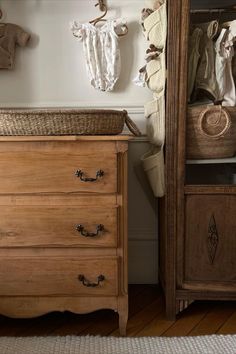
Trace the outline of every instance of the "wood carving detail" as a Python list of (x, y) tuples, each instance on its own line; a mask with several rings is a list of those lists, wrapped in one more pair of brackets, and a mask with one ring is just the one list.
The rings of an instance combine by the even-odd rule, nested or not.
[(215, 259), (217, 249), (219, 241), (219, 237), (216, 223), (214, 214), (212, 214), (212, 215), (209, 222), (208, 233), (207, 246), (208, 244), (208, 256), (211, 264), (213, 264)]

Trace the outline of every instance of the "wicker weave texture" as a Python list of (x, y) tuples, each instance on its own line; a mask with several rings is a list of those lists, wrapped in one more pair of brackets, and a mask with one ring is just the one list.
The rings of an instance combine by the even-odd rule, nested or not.
[(234, 156), (236, 152), (236, 109), (233, 107), (209, 106), (203, 105), (201, 106), (189, 107), (188, 111), (187, 126), (187, 133), (186, 137), (187, 145), (186, 157), (190, 159), (211, 158), (225, 158)]
[(10, 110), (6, 109), (2, 109), (0, 112), (0, 135), (113, 135), (120, 134), (123, 130), (127, 115), (127, 111), (105, 110), (93, 110), (45, 109), (14, 109)]

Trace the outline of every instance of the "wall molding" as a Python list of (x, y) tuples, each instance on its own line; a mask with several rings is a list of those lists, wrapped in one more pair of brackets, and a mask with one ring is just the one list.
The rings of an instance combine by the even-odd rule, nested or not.
[(91, 101), (86, 101), (88, 102), (82, 101), (71, 101), (73, 102), (65, 101), (60, 101), (60, 105), (58, 101), (53, 102), (49, 101), (50, 102), (37, 102), (37, 104), (33, 103), (25, 102), (20, 103), (8, 102), (9, 103), (0, 102), (0, 107), (3, 108), (10, 108), (14, 107), (25, 108), (45, 108), (43, 107), (52, 108), (57, 108), (61, 107), (68, 108), (73, 108), (86, 109), (90, 108), (97, 109), (125, 109), (130, 112), (128, 113), (135, 114), (144, 114), (144, 105), (130, 104), (115, 105), (111, 103), (100, 103), (102, 104), (97, 103), (92, 105), (92, 108), (91, 105)]

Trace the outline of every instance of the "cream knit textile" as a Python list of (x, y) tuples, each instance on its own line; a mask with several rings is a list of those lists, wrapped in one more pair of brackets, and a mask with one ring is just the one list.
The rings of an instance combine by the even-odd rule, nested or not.
[(147, 40), (151, 43), (155, 45), (156, 47), (161, 49), (165, 47), (166, 42), (167, 28), (167, 20), (166, 11), (167, 13), (166, 5), (166, 1), (164, 1), (163, 5), (162, 5), (149, 16), (144, 20), (144, 27), (145, 29), (144, 34)]
[(158, 146), (162, 146), (165, 140), (165, 98), (162, 94), (159, 98), (155, 98), (151, 101), (147, 102), (144, 106), (145, 110), (146, 124), (146, 128), (147, 134), (151, 144), (157, 145)]
[(165, 141), (165, 96), (166, 74), (166, 48), (167, 26), (167, 2), (164, 0), (161, 6), (148, 16), (143, 22), (144, 28), (144, 34), (149, 43), (159, 49), (160, 53), (158, 57), (148, 62), (146, 66), (146, 83), (148, 87), (153, 93), (153, 100), (146, 103), (145, 106), (145, 116), (147, 120), (147, 135), (151, 144), (150, 148), (141, 158), (142, 164), (148, 178), (154, 194), (157, 197), (163, 197), (165, 193), (165, 175), (164, 156), (163, 149)]

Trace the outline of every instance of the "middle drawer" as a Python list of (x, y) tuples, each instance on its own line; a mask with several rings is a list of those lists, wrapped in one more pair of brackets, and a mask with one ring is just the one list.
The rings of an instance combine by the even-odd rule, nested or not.
[(43, 206), (0, 206), (0, 212), (1, 216), (0, 221), (0, 247), (25, 247), (32, 246), (39, 247), (43, 246), (52, 247), (65, 247), (76, 246), (95, 247), (99, 246), (104, 247), (117, 247), (117, 221), (118, 207), (99, 208), (91, 207), (69, 207), (57, 206), (53, 207)]

